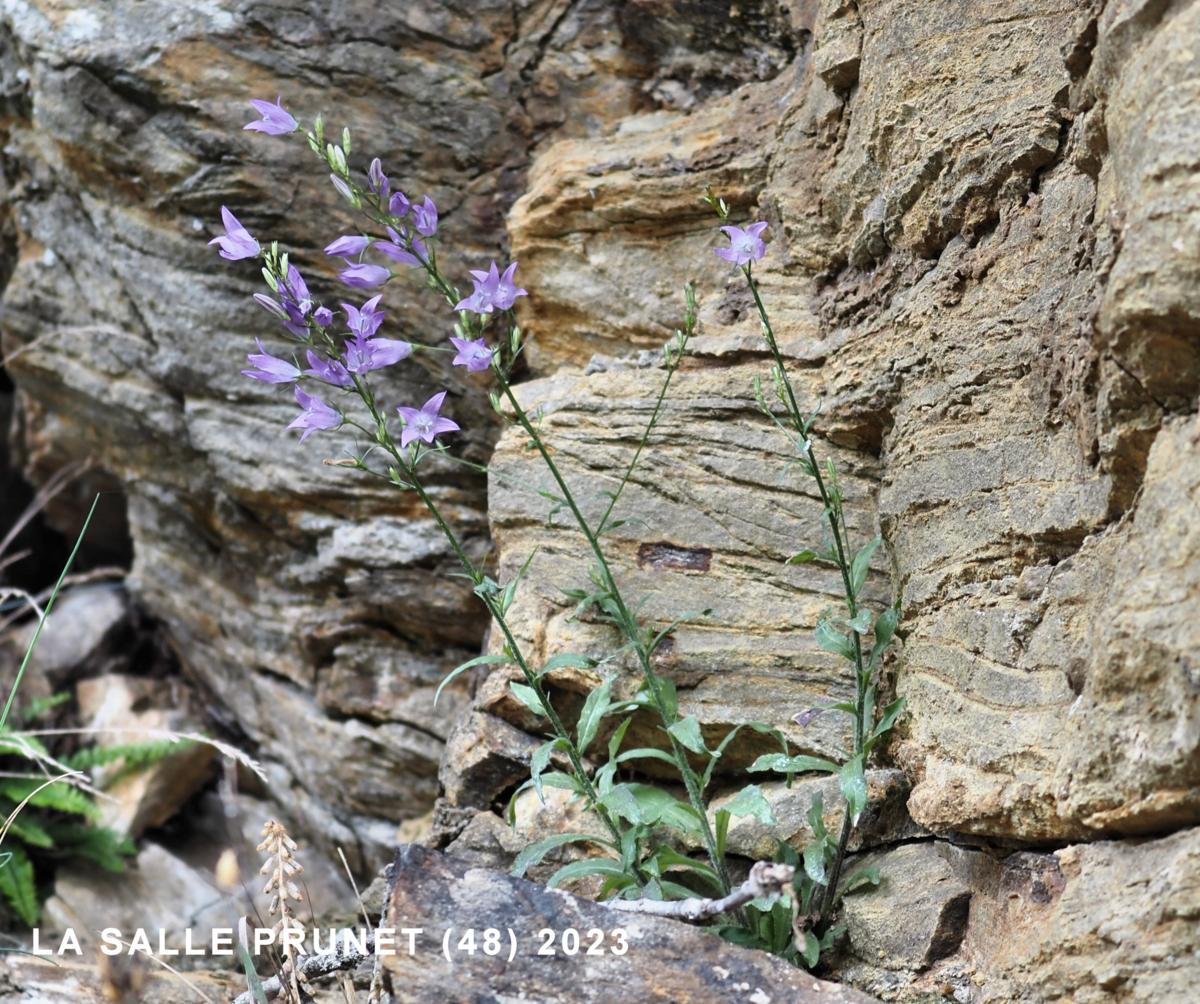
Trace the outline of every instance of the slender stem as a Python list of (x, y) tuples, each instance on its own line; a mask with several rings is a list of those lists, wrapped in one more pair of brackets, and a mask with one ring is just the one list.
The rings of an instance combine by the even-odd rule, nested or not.
[[(555, 481), (567, 506), (585, 537), (603, 576), (604, 584), (617, 608), (619, 625), (636, 651), (651, 700), (667, 729), (675, 722), (662, 692), (658, 677), (651, 664), (651, 654), (622, 597), (613, 574), (595, 533), (579, 508), (556, 463), (514, 393), (506, 378), (501, 373), (498, 378), (503, 393), (512, 407), (518, 422), (530, 437)], [(721, 883), (724, 895), (730, 891), (730, 879), (723, 858), (718, 852), (715, 835), (709, 823), (699, 781), (691, 767), (686, 750), (668, 730), (672, 752), (686, 789), (690, 803), (698, 816), (707, 852)]]
[[(791, 420), (801, 440), (824, 507), (834, 544), (837, 564), (842, 576), (845, 601), (850, 621), (854, 619), (858, 609), (845, 542), (846, 530), (844, 514), (840, 500), (836, 504), (822, 475), (789, 377), (768, 315), (748, 262), (742, 269), (757, 308), (764, 338), (772, 354)], [(821, 901), (818, 923), (827, 924), (836, 900), (837, 888), (853, 826), (851, 808), (847, 800), (843, 823), (839, 837), (834, 860)], [(863, 755), (867, 725), (865, 721), (867, 681), (864, 672), (861, 638), (858, 632), (852, 629), (856, 692), (855, 703), (853, 756)]]
[[(562, 740), (589, 809), (599, 817), (612, 837), (619, 852), (623, 834), (602, 802), (582, 761), (582, 751), (578, 749), (544, 689), (541, 680), (529, 665), (495, 596), (481, 593), (481, 599), (504, 636), (507, 647), (516, 661), (528, 685), (536, 693), (557, 739)], [(377, 439), (381, 445), (404, 471), (408, 482), (434, 519), (468, 576), (477, 588), (486, 578), (470, 558), (458, 537), (428, 493), (418, 476), (415, 460), (410, 460), (397, 448), (377, 407), (371, 389), (356, 375), (355, 384), (361, 397), (377, 424)]]

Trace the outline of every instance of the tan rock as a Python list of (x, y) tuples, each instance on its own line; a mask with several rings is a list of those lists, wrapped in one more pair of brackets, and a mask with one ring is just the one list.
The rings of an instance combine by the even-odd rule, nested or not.
[[(144, 743), (162, 743), (173, 734), (183, 732), (196, 733), (194, 712), (188, 714), (189, 694), (180, 680), (165, 683), (152, 679), (112, 674), (81, 681), (75, 689), (87, 741), (101, 748)], [(180, 742), (178, 750), (144, 767), (130, 767), (122, 761), (96, 769), (94, 778), (106, 797), (98, 802), (102, 823), (123, 836), (137, 837), (149, 828), (161, 826), (175, 815), (210, 777), (215, 751), (210, 745), (190, 741)]]

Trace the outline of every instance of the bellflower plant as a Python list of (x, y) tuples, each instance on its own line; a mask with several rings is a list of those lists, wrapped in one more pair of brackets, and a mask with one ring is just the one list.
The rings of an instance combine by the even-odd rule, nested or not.
[(778, 427), (798, 454), (798, 467), (813, 480), (822, 503), (827, 535), (823, 546), (803, 549), (787, 560), (790, 565), (817, 562), (837, 568), (842, 585), (844, 610), (840, 616), (821, 616), (814, 635), (819, 647), (846, 660), (855, 684), (855, 700), (806, 710), (795, 718), (802, 727), (826, 710), (843, 713), (852, 720), (852, 747), (841, 765), (818, 757), (771, 754), (760, 757), (749, 770), (781, 772), (812, 771), (838, 776), (845, 803), (842, 826), (836, 838), (826, 832), (819, 800), (808, 818), (816, 840), (803, 851), (803, 867), (796, 880), (804, 943), (800, 948), (805, 962), (813, 966), (836, 932), (831, 923), (840, 894), (864, 884), (877, 884), (880, 878), (874, 870), (859, 871), (840, 884), (849, 839), (867, 804), (865, 767), (873, 750), (892, 728), (906, 705), (901, 697), (876, 713), (879, 662), (897, 631), (898, 609), (890, 606), (875, 617), (862, 601), (870, 560), (882, 542), (878, 535), (853, 551), (837, 469), (832, 462), (819, 463), (812, 435), (816, 414), (805, 415), (800, 407), (752, 268), (765, 255), (765, 220), (741, 228), (729, 224), (730, 210), (725, 200), (706, 190), (705, 202), (717, 213), (730, 246), (715, 248), (715, 254), (739, 268), (756, 305), (762, 336), (773, 361), (771, 376), (783, 419), (769, 403), (759, 380), (754, 387), (759, 410)]
[[(465, 296), (438, 265), (438, 208), (430, 194), (414, 201), (397, 189), (376, 157), (362, 174), (350, 170), (351, 134), (343, 129), (340, 144), (328, 141), (321, 116), (309, 128), (295, 127), (321, 161), (340, 196), (364, 218), (362, 235), (342, 234), (325, 247), (326, 254), (346, 261), (338, 276), (348, 288), (378, 290), (402, 274), (368, 259), (374, 253), (414, 269), (446, 304), (451, 350), (382, 336), (382, 291), (361, 304), (343, 303), (339, 312), (311, 297), (301, 275), (277, 243), (260, 243), (224, 208), (226, 235), (213, 240), (229, 260), (258, 257), (269, 292), (255, 297), (278, 321), (307, 366), (259, 347), (244, 374), (262, 383), (292, 385), (299, 412), (289, 425), (304, 441), (316, 433), (350, 430), (371, 444), (334, 463), (416, 494), (448, 542), (500, 634), (500, 650), (464, 662), (442, 681), (434, 700), (451, 680), (476, 666), (514, 666), (511, 693), (541, 721), (547, 739), (532, 756), (530, 778), (520, 789), (565, 788), (586, 805), (589, 830), (551, 835), (522, 851), (513, 867), (517, 875), (567, 844), (589, 845), (602, 853), (565, 864), (550, 878), (550, 885), (591, 875), (603, 878), (601, 894), (638, 902), (688, 899), (704, 888), (730, 903), (736, 899), (724, 850), (731, 817), (751, 814), (767, 825), (775, 821), (758, 786), (748, 785), (723, 809), (710, 814), (706, 794), (720, 759), (742, 727), (775, 737), (782, 752), (760, 760), (756, 767), (788, 773), (819, 769), (803, 757), (791, 757), (780, 733), (764, 725), (740, 726), (710, 749), (694, 716), (680, 716), (674, 683), (654, 670), (654, 654), (685, 617), (665, 625), (643, 622), (640, 603), (627, 600), (603, 540), (623, 522), (614, 513), (661, 415), (664, 401), (698, 322), (694, 289), (686, 287), (686, 319), (664, 348), (663, 379), (652, 413), (601, 519), (589, 520), (541, 433), (539, 419), (527, 411), (512, 388), (513, 370), (524, 350), (524, 336), (514, 314), (516, 300), (529, 294), (516, 285), (517, 262), (470, 271), (473, 290)], [(538, 666), (522, 648), (507, 617), (532, 555), (509, 581), (498, 580), (473, 558), (425, 485), (425, 468), (432, 457), (452, 457), (447, 440), (462, 429), (447, 411), (447, 391), (439, 389), (422, 404), (383, 405), (371, 381), (373, 372), (404, 362), (414, 350), (454, 351), (453, 364), (490, 381), (489, 397), (495, 412), (521, 429), (551, 476), (555, 489), (542, 493), (557, 511), (567, 511), (585, 540), (592, 560), (589, 586), (568, 593), (578, 610), (611, 627), (620, 643), (608, 658), (561, 652)], [(602, 676), (571, 725), (564, 719), (547, 685), (552, 672), (571, 665), (597, 672), (619, 655), (630, 655), (641, 679), (638, 691), (616, 697), (617, 676)], [(794, 957), (805, 930), (790, 923), (800, 904), (737, 900), (727, 927), (750, 939), (763, 925), (755, 910), (774, 919), (781, 908), (789, 921), (785, 938), (770, 947)], [(651, 758), (671, 765), (687, 795), (685, 801), (654, 785), (627, 780), (620, 772)], [(729, 229), (731, 246), (723, 257), (746, 270), (763, 254), (763, 223)], [(657, 748), (621, 748), (635, 714), (651, 716), (663, 737)], [(294, 118), (277, 103), (269, 113), (255, 104), (271, 134)], [(705, 851), (706, 862), (679, 852), (679, 835)], [(827, 498), (845, 538), (836, 480)], [(810, 927), (827, 936), (829, 906)], [(865, 739), (857, 748), (857, 782), (869, 749)], [(886, 644), (881, 619), (875, 626), (876, 649)], [(864, 621), (853, 606), (850, 618), (861, 627)], [(864, 724), (869, 716), (864, 706), (855, 719)]]

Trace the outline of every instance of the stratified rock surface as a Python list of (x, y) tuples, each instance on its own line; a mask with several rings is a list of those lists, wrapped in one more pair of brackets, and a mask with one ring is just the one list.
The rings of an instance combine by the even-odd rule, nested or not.
[[(525, 838), (563, 824), (570, 808), (521, 806), (523, 830), (507, 831), (493, 813), (527, 773), (535, 722), (507, 690), (507, 669), (462, 676), (434, 708), (431, 693), (446, 669), (479, 652), (486, 626), (433, 526), (413, 502), (319, 463), (339, 450), (328, 437), (299, 445), (283, 431), (291, 405), (238, 376), (245, 350), (270, 324), (248, 303), (253, 271), (217, 262), (205, 244), (225, 203), (257, 234), (286, 241), (322, 296), (335, 290), (319, 247), (350, 225), (301, 144), (243, 133), (248, 97), (272, 97), (354, 129), (356, 168), (377, 152), (399, 185), (439, 200), (449, 269), (518, 258), (531, 377), (521, 388), (589, 516), (601, 512), (648, 418), (662, 374), (655, 349), (681, 319), (683, 282), (698, 282), (702, 325), (607, 540), (621, 584), (652, 623), (711, 608), (677, 628), (658, 659), (710, 743), (750, 720), (778, 726), (796, 750), (832, 756), (846, 737), (835, 715), (796, 725), (794, 714), (849, 692), (843, 671), (810, 634), (840, 587), (820, 565), (784, 566), (785, 557), (820, 540), (820, 510), (777, 431), (754, 407), (754, 380), (769, 371), (742, 279), (714, 256), (715, 221), (698, 199), (706, 183), (730, 200), (737, 220), (767, 219), (770, 250), (757, 271), (804, 408), (819, 409), (816, 444), (841, 467), (853, 536), (884, 535), (867, 587), (873, 603), (899, 603), (903, 638), (886, 662), (882, 687), (909, 705), (875, 778), (887, 813), (862, 849), (907, 860), (944, 893), (909, 888), (925, 925), (859, 959), (880, 991), (940, 993), (939, 974), (960, 1001), (1160, 1001), (1200, 983), (1194, 910), (1200, 795), (1200, 171), (1200, 0), (528, 0), (405, 4), (0, 0), (2, 355), (17, 389), (10, 450), (34, 482), (74, 457), (125, 485), (135, 557), (129, 589), (164, 626), (219, 725), (267, 763), (273, 797), (327, 854), (342, 846), (355, 869), (383, 862), (400, 826), (424, 827), (479, 862), (502, 866)], [(438, 468), (433, 490), (481, 557), (493, 546), (503, 576), (535, 555), (512, 614), (533, 657), (612, 648), (610, 631), (573, 611), (562, 591), (587, 585), (584, 541), (538, 492), (551, 486), (521, 434), (500, 432), (478, 384), (431, 363), (397, 368), (387, 393), (420, 401), (442, 383), (468, 459), (493, 462), (487, 484), (464, 467)], [(436, 338), (441, 307), (424, 289), (389, 285), (387, 333)], [(999, 870), (996, 888), (933, 851), (884, 846), (933, 835), (968, 841)], [(738, 828), (737, 850), (761, 855), (775, 835), (802, 844), (805, 784), (780, 804), (780, 832)], [(551, 679), (567, 720), (599, 675), (564, 669)], [(762, 738), (745, 732), (723, 760), (717, 790), (733, 788)], [(1050, 878), (1008, 898), (1025, 847)], [(658, 742), (652, 723), (639, 721), (629, 741)], [(971, 891), (967, 927), (953, 931), (964, 890)], [(622, 693), (637, 676), (617, 660)]]
[[(406, 936), (397, 936), (401, 950), (387, 958), (386, 968), (401, 999), (453, 1002), (518, 999), (536, 1004), (563, 1001), (585, 1004), (624, 1001), (712, 1004), (739, 1002), (805, 1004), (869, 1004), (872, 998), (846, 987), (819, 980), (771, 956), (734, 947), (710, 933), (668, 919), (621, 913), (557, 890), (551, 890), (414, 845), (402, 845), (392, 868), (388, 925), (396, 930), (422, 928), (410, 956)], [(483, 950), (486, 930), (499, 932), (498, 950)], [(460, 946), (469, 932), (476, 945), (474, 952)]]

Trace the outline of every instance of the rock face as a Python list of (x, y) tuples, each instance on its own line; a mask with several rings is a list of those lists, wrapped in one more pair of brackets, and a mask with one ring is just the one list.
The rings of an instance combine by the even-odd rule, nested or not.
[[(618, 576), (652, 622), (711, 607), (676, 630), (660, 662), (710, 740), (749, 720), (779, 726), (797, 750), (829, 755), (845, 739), (831, 715), (799, 728), (792, 715), (849, 688), (810, 630), (838, 587), (821, 567), (781, 562), (819, 537), (820, 508), (789, 468), (788, 446), (754, 406), (753, 381), (767, 372), (753, 307), (738, 276), (712, 255), (715, 223), (698, 199), (709, 183), (745, 218), (767, 219), (770, 251), (757, 272), (805, 408), (820, 408), (816, 443), (841, 466), (854, 536), (885, 535), (868, 582), (874, 602), (899, 602), (904, 632), (883, 683), (909, 701), (883, 771), (903, 771), (909, 818), (891, 821), (881, 841), (958, 833), (986, 848), (1030, 848), (1072, 880), (1058, 898), (1009, 900), (955, 872), (972, 910), (953, 964), (984, 974), (962, 993), (1012, 999), (1149, 999), (1194, 972), (1195, 938), (1124, 877), (1171, 872), (1171, 893), (1195, 888), (1191, 836), (1200, 820), (1200, 425), (1200, 173), (1200, 0), (810, 0), (458, 3), (264, 5), (238, 0), (202, 4), (11, 1), (2, 5), (4, 349), (17, 390), (14, 449), (32, 480), (83, 454), (125, 485), (136, 560), (129, 587), (168, 627), (181, 660), (225, 727), (269, 763), (273, 792), (328, 850), (341, 844), (357, 867), (381, 861), (400, 824), (430, 816), (437, 838), (498, 863), (517, 846), (490, 814), (524, 776), (535, 739), (502, 671), (459, 680), (434, 709), (431, 692), (445, 670), (478, 651), (486, 628), (431, 524), (406, 501), (321, 464), (320, 438), (302, 448), (279, 433), (291, 411), (238, 378), (241, 356), (264, 322), (246, 307), (250, 272), (215, 266), (205, 242), (224, 203), (257, 233), (288, 241), (322, 293), (332, 289), (317, 248), (345, 222), (298, 145), (241, 134), (245, 97), (275, 95), (306, 115), (324, 107), (355, 128), (357, 158), (378, 151), (392, 176), (440, 201), (451, 269), (507, 252), (520, 260), (531, 379), (521, 387), (588, 513), (600, 512), (649, 414), (662, 373), (649, 353), (680, 319), (682, 283), (698, 281), (702, 327), (621, 507), (630, 519), (608, 538)], [(586, 585), (586, 549), (561, 514), (547, 525), (546, 475), (514, 432), (497, 441), (488, 483), (447, 465), (434, 489), (480, 556), (492, 543), (506, 575), (537, 551), (513, 613), (523, 640), (537, 656), (612, 647), (604, 627), (574, 618), (561, 590)], [(486, 461), (499, 432), (477, 387), (432, 365), (398, 373), (392, 392), (412, 398), (445, 379), (467, 458)], [(917, 943), (886, 947), (888, 965), (932, 973), (948, 914), (930, 900), (934, 921)], [(398, 283), (387, 296), (391, 327), (415, 330), (433, 301)], [(565, 669), (552, 680), (567, 716), (597, 675)], [(760, 748), (749, 735), (722, 762), (725, 786)], [(1054, 959), (1057, 944), (1101, 966), (1095, 978)], [(1020, 868), (998, 853), (1000, 889)], [(1093, 881), (1107, 913), (1088, 912)]]
[[(792, 1004), (869, 1004), (870, 998), (851, 989), (819, 980), (771, 956), (735, 947), (710, 934), (668, 919), (617, 913), (600, 905), (469, 864), (414, 845), (402, 845), (392, 867), (388, 925), (398, 932), (420, 927), (410, 956), (405, 935), (397, 935), (397, 951), (386, 963), (393, 985), (411, 1000), (463, 1001), (515, 999), (542, 1002), (569, 1000), (583, 1004), (627, 1000), (703, 1004), (786, 1001)], [(483, 933), (490, 928), (500, 933), (500, 950), (484, 951)], [(476, 951), (456, 948), (469, 930), (479, 940)], [(449, 932), (449, 958), (442, 952), (444, 932)]]

